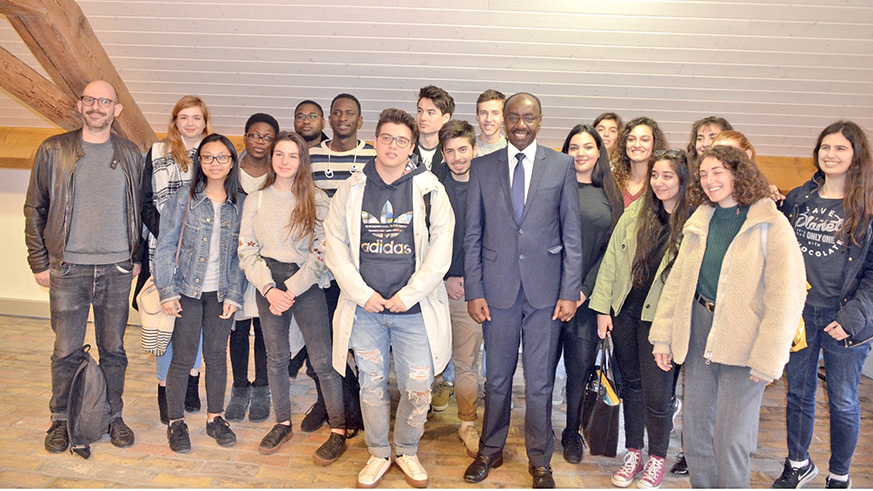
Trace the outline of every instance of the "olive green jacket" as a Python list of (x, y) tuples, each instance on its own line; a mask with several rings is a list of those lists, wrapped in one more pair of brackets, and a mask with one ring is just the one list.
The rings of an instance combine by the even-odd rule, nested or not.
[[(644, 199), (641, 198), (633, 202), (624, 212), (618, 221), (609, 242), (598, 273), (594, 289), (589, 300), (589, 308), (599, 313), (616, 315), (620, 312), (625, 300), (632, 288), (631, 270), (637, 246), (638, 218)], [(668, 261), (666, 253), (660, 263), (653, 283), (646, 297), (642, 311), (641, 320), (650, 322), (654, 319), (664, 282), (661, 276)]]

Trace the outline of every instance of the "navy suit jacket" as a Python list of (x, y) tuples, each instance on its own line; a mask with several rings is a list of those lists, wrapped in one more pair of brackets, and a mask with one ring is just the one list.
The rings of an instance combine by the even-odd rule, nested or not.
[(573, 161), (569, 156), (538, 145), (521, 223), (517, 222), (511, 196), (507, 150), (503, 149), (473, 160), (468, 192), (465, 238), (465, 288), (467, 301), (484, 297), (489, 307), (508, 308), (514, 304), (522, 284), (528, 302), (535, 308), (554, 308), (558, 299), (578, 301), (581, 288), (581, 234), (577, 186)]

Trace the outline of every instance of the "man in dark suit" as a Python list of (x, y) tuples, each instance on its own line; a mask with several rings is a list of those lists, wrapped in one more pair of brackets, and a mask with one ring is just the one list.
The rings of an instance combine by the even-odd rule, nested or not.
[(490, 469), (503, 464), (502, 452), (509, 429), (512, 379), (517, 363), (519, 342), (522, 342), (526, 399), (525, 438), (533, 487), (554, 487), (550, 462), (554, 447), (551, 420), (551, 401), (560, 322), (572, 320), (581, 288), (581, 236), (577, 191), (572, 158), (536, 144), (536, 136), (541, 124), (542, 112), (539, 100), (530, 93), (518, 93), (507, 99), (504, 107), (505, 127), (509, 142), (507, 148), (477, 159), (472, 167), (468, 193), (465, 242), (465, 287), (469, 314), (483, 325), (487, 375), (484, 422), (477, 456), (464, 475), (466, 482), (480, 482), (486, 478)]

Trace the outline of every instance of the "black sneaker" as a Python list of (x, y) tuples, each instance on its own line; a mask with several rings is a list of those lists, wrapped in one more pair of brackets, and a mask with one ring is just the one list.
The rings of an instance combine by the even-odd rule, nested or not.
[(828, 475), (825, 482), (825, 488), (838, 489), (848, 489), (852, 487), (852, 483), (850, 477), (848, 480), (844, 481), (830, 479)]
[(53, 453), (59, 453), (69, 449), (69, 439), (66, 421), (53, 421), (52, 424), (46, 433), (44, 444), (46, 451)]
[(670, 471), (674, 475), (688, 476), (688, 468), (686, 460), (683, 452), (680, 452), (677, 456), (676, 461), (672, 467)]
[(259, 448), (259, 453), (267, 455), (272, 454), (278, 451), (286, 441), (290, 440), (293, 435), (292, 426), (279, 423), (274, 425), (270, 432), (262, 439)]
[(790, 461), (786, 458), (781, 476), (775, 480), (772, 486), (774, 488), (800, 488), (810, 481), (818, 475), (818, 469), (810, 458), (806, 466), (796, 468), (791, 466)]
[(169, 445), (174, 452), (181, 453), (188, 453), (191, 449), (191, 444), (187, 425), (184, 420), (178, 420), (168, 424), (167, 434)]
[(343, 435), (333, 432), (331, 432), (327, 441), (317, 449), (313, 455), (315, 462), (321, 465), (329, 465), (337, 460), (347, 448), (345, 435)]
[(207, 422), (206, 427), (207, 435), (214, 438), (219, 445), (224, 447), (233, 446), (237, 441), (236, 436), (230, 427), (227, 421), (220, 416), (216, 416), (212, 422)]
[(584, 445), (582, 437), (577, 431), (573, 431), (569, 429), (565, 429), (562, 434), (561, 442), (563, 447), (563, 457), (566, 462), (574, 464), (582, 462), (584, 455)]
[(119, 417), (111, 421), (109, 425), (109, 432), (111, 443), (118, 448), (128, 448), (134, 444), (135, 438), (133, 431), (126, 425), (121, 417)]
[(328, 422), (328, 417), (325, 405), (316, 402), (307, 410), (303, 419), (300, 425), (301, 431), (308, 433), (313, 432), (321, 428), (324, 424)]

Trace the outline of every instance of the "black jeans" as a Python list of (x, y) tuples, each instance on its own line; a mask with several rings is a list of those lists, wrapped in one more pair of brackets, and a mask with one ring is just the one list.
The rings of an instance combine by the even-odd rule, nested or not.
[(589, 374), (595, 363), (599, 338), (596, 334), (596, 312), (589, 309), (587, 302), (577, 309), (574, 319), (562, 325), (558, 354), (555, 359), (555, 369), (563, 349), (564, 361), (566, 372), (566, 429), (570, 431), (579, 432), (581, 424), (581, 413), (585, 387)]
[(176, 319), (172, 338), (173, 354), (167, 378), (167, 393), (168, 415), (171, 420), (180, 419), (184, 417), (184, 401), (186, 393), (189, 373), (197, 354), (202, 328), (203, 340), (203, 358), (206, 365), (206, 378), (207, 412), (215, 414), (223, 412), (227, 378), (227, 352), (228, 338), (233, 322), (232, 318), (226, 319), (218, 318), (223, 312), (223, 304), (218, 301), (216, 291), (202, 293), (200, 300), (182, 295), (179, 300), (182, 308), (181, 317)]
[(128, 299), (130, 294), (132, 267), (130, 260), (124, 262), (101, 265), (83, 265), (64, 263), (57, 269), (50, 270), (50, 294), (51, 326), (56, 336), (51, 361), (52, 396), (49, 404), (53, 421), (66, 419), (69, 391), (79, 363), (77, 352), (83, 345), (86, 333), (89, 310), (93, 304), (95, 334), (100, 364), (105, 376), (107, 385), (107, 396), (113, 419), (121, 416), (123, 404), (122, 399), (126, 369), (128, 362), (123, 342), (128, 316)]
[(234, 387), (243, 388), (250, 385), (248, 377), (249, 353), (249, 329), (253, 325), (254, 332), (254, 345), (255, 377), (251, 385), (257, 387), (263, 387), (268, 385), (266, 348), (259, 318), (236, 321), (234, 329), (230, 332), (229, 354), (232, 370)]
[[(268, 378), (277, 422), (289, 421), (291, 416), (290, 391), (290, 382), (288, 374), (290, 347), (288, 336), (291, 316), (295, 317), (304, 339), (308, 354), (318, 375), (323, 392), (331, 428), (345, 428), (341, 376), (332, 367), (332, 342), (328, 319), (328, 312), (323, 290), (314, 284), (309, 290), (297, 296), (292, 307), (279, 317), (269, 311), (269, 301), (258, 291), (257, 298), (260, 322), (265, 337), (268, 366)], [(271, 272), (274, 283), (280, 288), (284, 288), (284, 281), (300, 269), (296, 264), (283, 263), (270, 258), (264, 258)]]
[(639, 307), (625, 303), (619, 315), (614, 317), (612, 336), (614, 344), (614, 352), (622, 380), (620, 391), (624, 408), (624, 415), (626, 448), (643, 449), (644, 430), (648, 431), (649, 445), (649, 454), (664, 458), (667, 454), (672, 426), (672, 401), (674, 377), (673, 368), (668, 373), (658, 368), (653, 355), (653, 346), (648, 340), (651, 323), (640, 320), (641, 312)]

